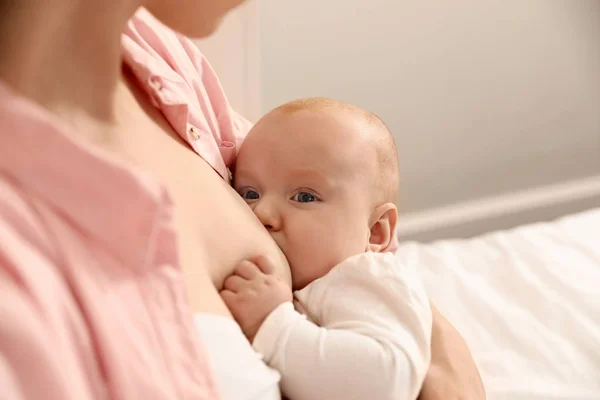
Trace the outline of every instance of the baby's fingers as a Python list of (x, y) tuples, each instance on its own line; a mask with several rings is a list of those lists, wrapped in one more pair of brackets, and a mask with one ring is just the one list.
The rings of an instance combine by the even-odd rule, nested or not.
[(228, 308), (235, 302), (236, 297), (236, 293), (233, 292), (229, 290), (223, 290), (219, 293), (225, 304)]
[(268, 257), (267, 257), (263, 255), (259, 255), (261, 256), (257, 256), (254, 260), (254, 264), (257, 265), (260, 270), (261, 271), (265, 274), (270, 275), (275, 274), (275, 270), (276, 270), (274, 262)]
[(252, 262), (247, 260), (244, 260), (239, 263), (234, 272), (237, 275), (247, 280), (255, 279), (258, 274), (260, 270), (258, 266)]
[(230, 291), (234, 293), (236, 293), (242, 290), (246, 287), (248, 286), (248, 281), (245, 279), (237, 275), (231, 275), (224, 281), (223, 286), (224, 289)]

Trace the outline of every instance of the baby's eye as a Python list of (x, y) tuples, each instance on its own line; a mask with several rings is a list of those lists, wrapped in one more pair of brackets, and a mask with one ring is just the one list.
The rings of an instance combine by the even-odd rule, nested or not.
[(247, 200), (255, 200), (259, 199), (260, 196), (259, 195), (256, 191), (252, 190), (248, 190), (242, 193), (242, 197)]
[(291, 198), (295, 201), (302, 203), (314, 202), (317, 201), (317, 200), (316, 196), (315, 196), (310, 193), (306, 192), (300, 192), (296, 194)]

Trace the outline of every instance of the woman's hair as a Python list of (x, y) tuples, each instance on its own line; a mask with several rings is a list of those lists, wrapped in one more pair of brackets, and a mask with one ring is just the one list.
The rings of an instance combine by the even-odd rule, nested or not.
[[(15, 0), (0, 0), (0, 22), (4, 22), (6, 18), (8, 18), (10, 7), (12, 5), (14, 6), (16, 2)], [(0, 26), (3, 25), (5, 24), (1, 24)]]
[(7, 25), (7, 21), (9, 17), (9, 13), (10, 7), (8, 7), (16, 2), (13, 0), (0, 0), (0, 59), (2, 56), (3, 39), (8, 36), (8, 32), (6, 32)]
[(18, 2), (18, 0), (0, 0), (0, 32), (3, 34), (0, 36), (0, 40), (5, 37), (6, 31), (5, 33), (6, 26), (12, 10)]

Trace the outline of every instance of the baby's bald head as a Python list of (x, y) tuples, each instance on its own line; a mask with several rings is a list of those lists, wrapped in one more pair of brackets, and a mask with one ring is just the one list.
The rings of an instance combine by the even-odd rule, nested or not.
[(349, 104), (325, 98), (311, 98), (291, 102), (277, 108), (266, 115), (251, 129), (238, 154), (234, 182), (235, 189), (246, 201), (288, 259), (290, 265), (294, 290), (298, 290), (327, 273), (344, 259), (363, 252), (385, 252), (391, 249), (397, 218), (396, 201), (398, 190), (398, 162), (394, 141), (387, 127), (376, 115)]
[(268, 114), (292, 114), (302, 111), (310, 111), (318, 113), (335, 113), (344, 118), (355, 118), (359, 124), (360, 129), (348, 133), (344, 140), (353, 140), (362, 141), (362, 145), (372, 145), (375, 151), (376, 157), (377, 176), (373, 177), (374, 190), (376, 203), (396, 203), (399, 189), (399, 174), (398, 155), (394, 139), (386, 125), (377, 115), (351, 104), (328, 98), (306, 98), (292, 101), (282, 105), (273, 110)]

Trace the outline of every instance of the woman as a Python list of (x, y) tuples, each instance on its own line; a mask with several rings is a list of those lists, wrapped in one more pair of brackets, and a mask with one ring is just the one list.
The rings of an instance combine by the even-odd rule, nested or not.
[[(105, 398), (215, 399), (220, 389), (228, 398), (277, 398), (277, 376), (259, 364), (217, 293), (223, 282), (239, 261), (263, 255), (279, 261), (281, 279), (290, 279), (284, 257), (257, 219), (229, 186), (228, 168), (233, 166), (235, 151), (248, 129), (248, 123), (231, 110), (211, 68), (187, 39), (175, 35), (155, 19), (186, 35), (201, 37), (212, 34), (225, 14), (243, 0), (22, 0), (15, 2), (0, 0), (0, 122), (0, 322), (0, 386), (6, 398)], [(483, 398), (479, 377), (463, 340), (434, 309), (433, 364), (421, 395), (422, 399)], [(191, 317), (192, 309), (196, 313), (196, 324), (207, 347), (202, 345)], [(130, 20), (140, 5), (147, 7)]]

